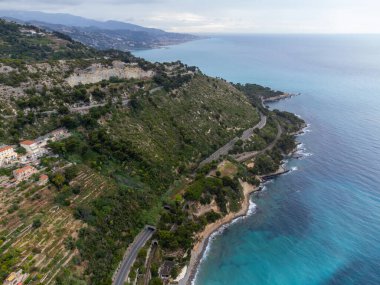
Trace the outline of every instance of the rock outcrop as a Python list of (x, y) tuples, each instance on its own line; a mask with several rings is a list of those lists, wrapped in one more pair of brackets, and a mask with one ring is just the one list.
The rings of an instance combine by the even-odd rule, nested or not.
[(101, 64), (93, 64), (85, 70), (75, 70), (74, 73), (67, 78), (66, 81), (70, 86), (74, 86), (80, 84), (87, 84), (99, 82), (103, 80), (108, 80), (113, 77), (124, 79), (140, 79), (149, 78), (153, 77), (154, 73), (152, 70), (146, 71), (137, 66), (124, 63), (120, 61), (114, 61), (111, 66), (104, 66)]

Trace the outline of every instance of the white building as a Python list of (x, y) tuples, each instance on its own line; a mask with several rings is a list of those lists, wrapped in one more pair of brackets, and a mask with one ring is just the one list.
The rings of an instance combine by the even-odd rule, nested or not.
[(27, 155), (19, 155), (18, 158), (18, 162), (22, 164), (24, 164), (28, 162), (28, 158)]
[(38, 158), (42, 156), (46, 153), (46, 149), (44, 149), (44, 145), (37, 141), (27, 140), (20, 142), (20, 146), (24, 148), (27, 152), (27, 155), (34, 159)]
[(53, 141), (52, 142), (64, 139), (70, 136), (69, 131), (65, 128), (59, 128), (43, 136), (38, 137), (34, 140), (26, 140), (20, 142), (20, 146), (24, 148), (27, 152), (26, 157), (20, 157), (19, 159), (21, 163), (25, 163), (26, 161), (35, 160), (47, 154), (48, 152), (48, 145), (49, 141)]
[(4, 147), (0, 147), (0, 167), (11, 163), (17, 159), (17, 154), (14, 150), (14, 148), (10, 146), (2, 146)]
[(28, 179), (34, 174), (38, 172), (37, 169), (29, 165), (26, 166), (15, 170), (14, 169), (13, 174), (14, 178), (18, 181), (23, 181)]
[(20, 146), (24, 148), (28, 152), (26, 153), (32, 154), (38, 151), (38, 144), (34, 141), (30, 140), (26, 140), (21, 142), (20, 141)]

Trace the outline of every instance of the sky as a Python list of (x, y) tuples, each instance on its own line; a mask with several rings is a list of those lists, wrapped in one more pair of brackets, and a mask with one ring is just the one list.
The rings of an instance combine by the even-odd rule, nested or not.
[(99, 20), (119, 20), (149, 27), (159, 28), (175, 32), (208, 33), (380, 33), (380, 0), (0, 0), (0, 9), (39, 11), (59, 13), (67, 13)]

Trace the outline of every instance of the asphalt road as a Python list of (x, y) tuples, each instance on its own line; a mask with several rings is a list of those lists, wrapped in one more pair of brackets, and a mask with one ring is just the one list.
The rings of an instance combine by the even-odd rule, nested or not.
[(260, 122), (256, 125), (253, 127), (249, 129), (245, 130), (240, 138), (240, 139), (244, 141), (249, 139), (252, 136), (255, 129), (263, 129), (261, 128), (265, 127), (267, 118), (264, 114), (260, 113)]
[(244, 131), (241, 137), (236, 137), (220, 148), (199, 164), (200, 167), (215, 160), (218, 160), (220, 156), (226, 155), (230, 152), (229, 151), (233, 149), (236, 142), (240, 139), (244, 141), (249, 139), (252, 136), (255, 129), (262, 129), (266, 124), (267, 117), (261, 113), (260, 112), (260, 117), (261, 119), (259, 123), (253, 127), (248, 129)]
[(280, 138), (282, 134), (282, 129), (278, 122), (277, 123), (277, 133), (276, 137), (272, 143), (262, 150), (258, 151), (247, 152), (236, 155), (233, 157), (239, 162), (243, 162), (253, 158), (258, 155), (264, 153), (269, 150), (270, 150), (275, 146), (277, 142)]
[(113, 285), (124, 285), (126, 279), (139, 251), (152, 236), (155, 230), (154, 229), (150, 227), (146, 227), (135, 239), (131, 246), (129, 247), (127, 252), (115, 276), (113, 283)]

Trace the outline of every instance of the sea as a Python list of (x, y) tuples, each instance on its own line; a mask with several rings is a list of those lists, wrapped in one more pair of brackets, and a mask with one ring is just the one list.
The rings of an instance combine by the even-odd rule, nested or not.
[(255, 83), (299, 95), (270, 105), (271, 109), (278, 109), (296, 113), (308, 123), (308, 128), (299, 137), (298, 159), (289, 157), (284, 163), (290, 172), (264, 185), (262, 191), (251, 198), (251, 212), (248, 217), (238, 220), (214, 235), (198, 267), (194, 285), (237, 285), (262, 284), (279, 285), (347, 284), (380, 285), (380, 35), (217, 35), (204, 39), (162, 49), (140, 51), (135, 54), (148, 60), (163, 62), (180, 60), (189, 65), (198, 66), (207, 75), (224, 78), (230, 82)]

